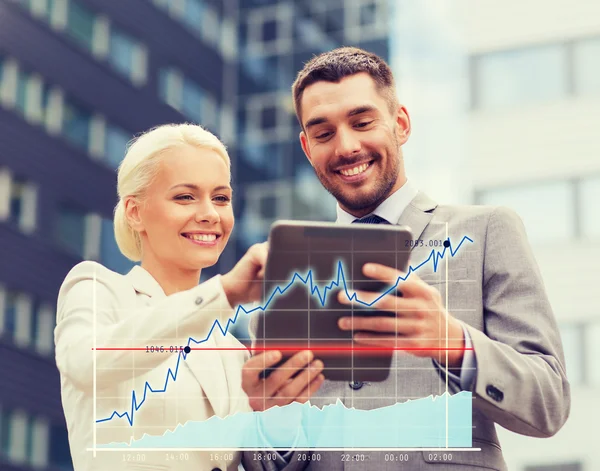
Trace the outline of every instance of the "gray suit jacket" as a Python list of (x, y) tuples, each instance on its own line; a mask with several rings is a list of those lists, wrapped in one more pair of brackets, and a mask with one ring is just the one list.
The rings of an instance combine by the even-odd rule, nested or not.
[[(389, 461), (389, 454), (399, 456), (399, 452), (320, 452), (320, 461), (303, 461), (301, 455), (295, 454), (286, 470), (304, 469), (313, 471), (370, 470), (453, 470), (458, 469), (505, 470), (506, 466), (495, 428), (495, 424), (520, 434), (538, 437), (553, 436), (567, 420), (570, 408), (570, 390), (566, 375), (561, 340), (539, 271), (528, 243), (522, 221), (513, 211), (498, 207), (472, 206), (439, 206), (421, 191), (402, 214), (397, 224), (410, 226), (414, 238), (425, 241), (446, 239), (446, 229), (454, 247), (466, 235), (475, 242), (463, 245), (455, 257), (444, 257), (434, 274), (432, 264), (425, 265), (415, 273), (439, 290), (443, 300), (448, 296), (447, 310), (465, 324), (472, 340), (478, 370), (469, 389), (473, 395), (473, 447), (482, 449), (478, 452), (451, 452), (451, 459), (438, 452), (421, 451), (408, 453), (409, 461)], [(358, 390), (350, 388), (348, 383), (326, 381), (310, 402), (320, 406), (333, 403), (339, 397), (346, 406), (369, 410), (410, 399), (442, 394), (445, 390), (445, 374), (431, 361), (398, 352), (393, 361), (393, 370), (385, 382), (365, 384)], [(411, 264), (416, 265), (429, 257), (432, 247), (415, 247), (411, 254)], [(461, 386), (449, 380), (450, 393), (457, 393)], [(264, 469), (258, 468), (247, 462), (248, 469)], [(448, 282), (444, 279), (448, 262)]]

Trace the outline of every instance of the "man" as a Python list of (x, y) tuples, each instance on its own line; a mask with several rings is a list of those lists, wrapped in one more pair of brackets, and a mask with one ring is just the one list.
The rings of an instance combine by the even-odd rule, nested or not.
[[(419, 348), (395, 354), (389, 379), (379, 383), (344, 383), (325, 380), (316, 393), (307, 384), (295, 386), (317, 405), (332, 403), (339, 397), (348, 408), (373, 409), (414, 398), (444, 393), (447, 371), (449, 392), (470, 391), (473, 395), (473, 444), (480, 452), (451, 452), (451, 459), (440, 460), (440, 453), (410, 452), (408, 462), (387, 461), (383, 452), (359, 452), (359, 461), (345, 460), (343, 452), (321, 452), (322, 460), (303, 463), (307, 470), (370, 470), (423, 469), (452, 470), (469, 465), (468, 469), (506, 469), (494, 424), (524, 435), (546, 437), (554, 435), (566, 421), (570, 408), (570, 395), (559, 332), (520, 219), (507, 208), (438, 205), (406, 179), (401, 148), (410, 136), (411, 126), (407, 110), (398, 102), (392, 72), (380, 57), (357, 48), (340, 48), (313, 58), (299, 74), (292, 88), (296, 113), (301, 125), (300, 142), (321, 183), (337, 200), (338, 223), (359, 222), (409, 225), (415, 242), (410, 256), (413, 265), (427, 259), (432, 249), (428, 241), (451, 240), (455, 245), (465, 235), (473, 240), (456, 254), (441, 261), (435, 274), (431, 265), (424, 266), (398, 286), (403, 296), (388, 295), (376, 304), (377, 309), (393, 312), (395, 317), (354, 317), (353, 329), (363, 331), (354, 338), (365, 345)], [(393, 283), (403, 274), (389, 267), (366, 265), (366, 276)], [(258, 385), (249, 369), (243, 370), (247, 383)], [(270, 383), (271, 396), (262, 401), (274, 400), (279, 385)], [(252, 401), (258, 401), (257, 389), (247, 388)], [(357, 293), (360, 300), (374, 299), (371, 293)], [(340, 329), (351, 329), (346, 319), (340, 319)], [(341, 292), (340, 301), (351, 304)]]

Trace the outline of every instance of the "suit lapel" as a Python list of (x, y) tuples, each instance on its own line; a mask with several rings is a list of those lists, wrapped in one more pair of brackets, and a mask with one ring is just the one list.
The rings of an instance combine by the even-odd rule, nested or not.
[(419, 239), (421, 235), (433, 217), (433, 211), (437, 206), (437, 204), (425, 194), (419, 191), (415, 197), (406, 208), (401, 215), (397, 223), (399, 225), (407, 225), (411, 230), (412, 236), (414, 240)]
[[(190, 348), (204, 348), (208, 350), (192, 350), (186, 359), (180, 367), (186, 368), (195, 378), (211, 405), (216, 415), (223, 417), (229, 413), (229, 401), (228, 386), (220, 351), (210, 350), (218, 346), (214, 336), (223, 336), (217, 328), (209, 339), (199, 344), (191, 343)], [(139, 266), (135, 266), (127, 275), (131, 282), (134, 289), (139, 293), (147, 295), (155, 302), (166, 297), (162, 288), (149, 272)], [(184, 340), (188, 340), (187, 336)]]
[[(192, 342), (190, 346), (194, 349), (186, 357), (184, 364), (196, 379), (203, 390), (216, 415), (220, 417), (224, 417), (229, 413), (230, 405), (230, 395), (228, 392), (228, 385), (222, 358), (222, 352), (213, 349), (219, 346), (214, 337), (216, 335), (221, 337), (220, 331), (213, 331), (213, 334), (205, 341), (197, 345)], [(230, 352), (223, 352), (226, 355)], [(195, 350), (199, 348), (203, 350)]]

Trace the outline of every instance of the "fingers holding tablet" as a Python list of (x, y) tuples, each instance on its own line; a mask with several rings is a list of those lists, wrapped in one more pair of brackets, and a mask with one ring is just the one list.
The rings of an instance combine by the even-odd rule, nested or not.
[[(323, 369), (323, 364), (321, 360), (314, 360), (313, 352), (307, 351), (298, 352), (278, 367), (277, 365), (282, 359), (281, 351), (268, 351), (254, 356), (247, 361), (243, 368), (242, 375), (242, 386), (249, 398), (251, 407), (255, 410), (265, 410), (276, 405), (282, 406), (294, 402), (305, 402), (318, 390), (325, 378), (321, 373)], [(273, 369), (266, 379), (262, 373), (267, 368)]]

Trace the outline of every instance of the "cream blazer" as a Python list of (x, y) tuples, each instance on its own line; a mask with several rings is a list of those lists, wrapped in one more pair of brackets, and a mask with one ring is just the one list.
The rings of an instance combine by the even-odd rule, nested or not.
[[(180, 363), (174, 381), (179, 349), (187, 346), (189, 337), (199, 340), (205, 339), (216, 318), (223, 327), (234, 314), (217, 276), (187, 291), (166, 296), (157, 281), (143, 268), (136, 266), (125, 276), (116, 273), (95, 262), (85, 261), (70, 270), (60, 289), (57, 307), (57, 325), (55, 331), (56, 361), (60, 373), (62, 402), (69, 434), (70, 447), (75, 471), (105, 470), (221, 470), (236, 471), (241, 458), (241, 453), (201, 451), (186, 452), (148, 451), (137, 452), (103, 451), (88, 451), (95, 445), (140, 439), (144, 434), (160, 435), (190, 420), (203, 420), (215, 415), (222, 417), (241, 411), (250, 411), (247, 397), (241, 387), (241, 368), (249, 354), (244, 350), (230, 351), (194, 350)], [(241, 343), (230, 334), (223, 336), (217, 327), (207, 341), (191, 347), (242, 347)], [(146, 353), (146, 347), (163, 348), (164, 353)], [(146, 382), (154, 390), (166, 389), (166, 392), (144, 392)], [(93, 350), (94, 345), (117, 350)], [(118, 350), (133, 347), (143, 350)], [(202, 446), (202, 437), (198, 437), (198, 446)], [(134, 392), (136, 406), (132, 407)]]

